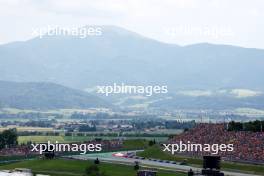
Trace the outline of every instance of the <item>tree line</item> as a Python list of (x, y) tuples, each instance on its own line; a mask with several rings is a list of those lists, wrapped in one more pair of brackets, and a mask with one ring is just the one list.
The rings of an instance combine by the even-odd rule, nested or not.
[(18, 144), (18, 140), (16, 139), (18, 139), (17, 130), (15, 129), (7, 129), (9, 130), (4, 130), (4, 131), (0, 133), (0, 149), (12, 147), (17, 145)]
[(256, 120), (255, 121), (243, 122), (238, 122), (232, 121), (229, 123), (228, 124), (228, 130), (231, 131), (244, 131), (259, 132), (263, 132), (264, 125), (264, 121)]

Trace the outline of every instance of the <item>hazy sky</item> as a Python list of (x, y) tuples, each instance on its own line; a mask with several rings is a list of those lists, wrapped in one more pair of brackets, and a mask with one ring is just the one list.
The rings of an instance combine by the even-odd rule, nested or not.
[(46, 26), (75, 27), (94, 24), (106, 24), (117, 25), (161, 41), (183, 45), (204, 42), (228, 44), (237, 45), (247, 47), (264, 48), (264, 0), (0, 0), (0, 19), (1, 23), (0, 32), (0, 44), (16, 41), (26, 40), (33, 37), (32, 32), (37, 28), (45, 28)]

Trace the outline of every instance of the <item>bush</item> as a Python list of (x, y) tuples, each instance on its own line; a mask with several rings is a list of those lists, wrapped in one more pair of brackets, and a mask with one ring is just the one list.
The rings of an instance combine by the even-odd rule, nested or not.
[(100, 164), (100, 162), (98, 158), (93, 162), (96, 164)]
[(87, 167), (85, 171), (85, 174), (88, 176), (106, 176), (106, 174), (105, 173), (100, 171), (99, 167), (96, 165), (92, 165), (88, 167)]

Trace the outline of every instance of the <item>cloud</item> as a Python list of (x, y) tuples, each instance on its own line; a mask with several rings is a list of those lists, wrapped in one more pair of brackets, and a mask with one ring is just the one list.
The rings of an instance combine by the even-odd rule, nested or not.
[(258, 91), (251, 90), (247, 89), (233, 89), (232, 91), (231, 89), (231, 94), (238, 98), (244, 98), (258, 96), (262, 94), (262, 92)]
[(210, 96), (214, 94), (210, 91), (208, 90), (190, 90), (188, 91), (180, 91), (176, 93), (178, 94), (188, 96), (195, 97), (206, 96)]

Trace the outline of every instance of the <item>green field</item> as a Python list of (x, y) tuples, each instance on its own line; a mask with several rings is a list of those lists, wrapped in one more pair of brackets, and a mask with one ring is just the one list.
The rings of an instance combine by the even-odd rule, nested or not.
[[(148, 147), (145, 151), (137, 153), (139, 154), (137, 155), (147, 158), (152, 158), (165, 160), (169, 160), (173, 161), (182, 162), (184, 161), (189, 165), (199, 166), (202, 167), (202, 159), (186, 157), (177, 155), (172, 155), (168, 153), (162, 151), (162, 149), (157, 146), (151, 146), (153, 147)], [(222, 169), (225, 170), (233, 171), (237, 171), (255, 174), (259, 174), (264, 175), (264, 165), (255, 165), (238, 163), (228, 162), (222, 162)]]
[(148, 141), (144, 140), (128, 140), (124, 141), (123, 145), (124, 149), (128, 150), (143, 149), (147, 147), (148, 145)]
[(43, 143), (49, 141), (54, 142), (58, 141), (59, 142), (65, 142), (64, 138), (61, 136), (19, 136), (18, 139), (18, 143), (20, 144), (24, 143), (25, 145), (26, 143), (31, 141), (32, 142), (39, 143)]
[(65, 136), (63, 137), (65, 141), (72, 142), (79, 142), (91, 140), (97, 138), (99, 138), (105, 140), (121, 139), (128, 140), (151, 140), (155, 139), (158, 142), (162, 142), (167, 140), (169, 138), (165, 137), (115, 137), (99, 136), (72, 136), (74, 137), (70, 136)]
[(2, 127), (0, 128), (0, 132), (4, 131), (5, 130), (16, 128), (17, 131), (20, 132), (32, 131), (43, 132), (53, 132), (53, 128), (49, 128), (35, 127), (22, 127), (12, 126), (8, 126), (6, 127)]
[[(36, 160), (26, 161), (0, 166), (0, 170), (4, 169), (25, 168), (31, 168), (34, 173), (43, 174), (48, 174), (52, 176), (83, 176), (85, 172), (85, 168), (92, 165), (94, 163), (90, 161), (65, 160), (59, 159), (57, 160)], [(134, 171), (133, 166), (122, 165), (112, 164), (101, 163), (99, 166), (100, 170), (104, 171), (106, 175), (107, 176), (136, 176), (136, 171)], [(158, 171), (158, 176), (184, 176), (187, 174), (181, 173), (174, 173), (167, 171)]]
[[(38, 143), (43, 143), (48, 141), (56, 143), (55, 142), (57, 141), (61, 143), (74, 142), (81, 142), (87, 140), (89, 140), (89, 136), (88, 138), (80, 137), (74, 137), (69, 139), (68, 137), (56, 136), (19, 136), (18, 140), (19, 142), (19, 144), (26, 143), (30, 141)], [(128, 140), (124, 140), (123, 147), (126, 150), (145, 149), (148, 145), (148, 141), (144, 139), (130, 139)]]

